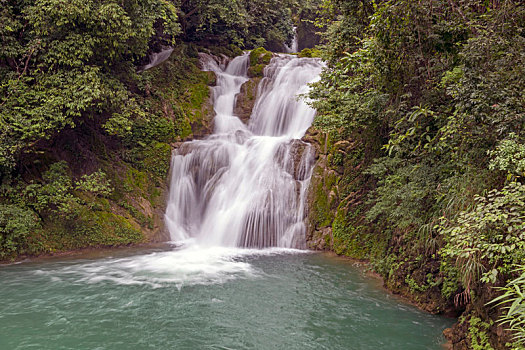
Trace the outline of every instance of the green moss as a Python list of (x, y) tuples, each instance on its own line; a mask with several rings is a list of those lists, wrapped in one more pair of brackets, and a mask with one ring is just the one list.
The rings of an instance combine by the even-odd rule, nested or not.
[(111, 209), (111, 205), (108, 199), (106, 198), (101, 197), (97, 197), (91, 199), (93, 206), (92, 205), (93, 210), (101, 210), (110, 211)]
[(149, 195), (148, 199), (152, 206), (155, 207), (160, 206), (163, 204), (163, 200), (161, 204), (160, 200), (162, 200), (162, 193), (160, 189), (156, 187), (154, 187), (149, 191)]
[(267, 64), (265, 65), (269, 64), (273, 56), (274, 55), (269, 52), (265, 54), (264, 54), (260, 60), (260, 62), (263, 64)]
[(126, 209), (131, 215), (140, 225), (144, 227), (148, 225), (150, 220), (150, 217), (149, 217), (144, 214), (139, 210), (132, 205), (127, 202), (119, 202), (119, 206)]
[(207, 122), (203, 119), (207, 113), (204, 113), (203, 106), (209, 97), (210, 91), (208, 84), (210, 83), (210, 77), (208, 74), (201, 72), (199, 81), (194, 84), (190, 84), (185, 86), (184, 98), (180, 104), (181, 109), (181, 113), (178, 119), (179, 136), (183, 139), (193, 134), (192, 124), (203, 124)]
[(265, 65), (269, 64), (273, 55), (271, 52), (261, 47), (255, 49), (250, 52), (250, 66), (254, 66), (258, 64), (262, 64)]
[(332, 237), (332, 235), (325, 235), (324, 237), (324, 241), (325, 247), (332, 247), (334, 243)]
[(241, 89), (241, 95), (239, 95), (239, 99), (237, 103), (242, 105), (242, 108), (251, 110), (253, 107), (253, 103), (257, 96), (257, 91), (260, 79), (254, 78), (256, 79), (251, 79), (244, 83)]
[(82, 232), (91, 234), (86, 238), (90, 239), (90, 243), (96, 245), (120, 245), (141, 242), (144, 238), (139, 229), (129, 220), (123, 217), (110, 212), (99, 211), (101, 212), (93, 212), (92, 220), (88, 223), (84, 222), (82, 226)]
[(248, 76), (253, 77), (263, 77), (264, 73), (264, 68), (267, 66), (264, 64), (257, 64), (248, 68)]
[(37, 249), (33, 249), (32, 253), (53, 252), (69, 250), (97, 246), (107, 246), (122, 245), (141, 242), (145, 239), (139, 228), (129, 220), (123, 217), (107, 211), (95, 211), (84, 208), (81, 214), (78, 218), (71, 220), (47, 220), (43, 230), (33, 235), (33, 248), (39, 247)]
[(146, 173), (136, 169), (130, 166), (127, 170), (125, 179), (124, 180), (124, 185), (125, 189), (129, 192), (135, 192), (135, 187), (143, 192), (144, 192), (146, 188), (148, 180), (148, 177)]
[(141, 162), (141, 166), (143, 170), (150, 172), (161, 178), (165, 178), (169, 170), (171, 157), (171, 147), (168, 143), (156, 142), (151, 145), (145, 149), (144, 154), (144, 158)]
[(298, 57), (305, 58), (312, 58), (321, 57), (322, 53), (323, 52), (319, 50), (314, 48), (306, 48), (304, 49), (298, 53)]
[(265, 49), (261, 47), (255, 49), (250, 52), (250, 66), (248, 70), (248, 76), (253, 77), (262, 77), (263, 75), (264, 69), (270, 62), (273, 56), (273, 54)]
[(344, 208), (340, 207), (338, 209), (332, 226), (334, 239), (334, 251), (338, 254), (347, 256), (358, 259), (364, 259), (369, 257), (369, 238), (366, 234), (366, 229), (362, 226), (354, 226), (353, 221), (354, 218), (348, 216)]
[(309, 214), (310, 220), (316, 227), (320, 228), (330, 226), (334, 219), (334, 212), (337, 205), (337, 184), (338, 178), (335, 173), (326, 174), (320, 166), (313, 170), (315, 172), (312, 183), (313, 193), (312, 202), (310, 206), (311, 210)]
[[(205, 100), (209, 97), (209, 88), (207, 83), (202, 82), (200, 83), (194, 84), (188, 87), (189, 101), (189, 106), (193, 109), (200, 109)], [(208, 75), (203, 75), (206, 77)]]
[(312, 217), (316, 223), (318, 227), (330, 226), (333, 220), (333, 215), (331, 211), (329, 199), (323, 182), (319, 182), (315, 189), (315, 196)]
[(325, 181), (325, 186), (327, 189), (337, 191), (337, 190), (336, 186), (339, 178), (336, 173), (332, 172), (331, 172), (326, 176)]
[(184, 139), (192, 135), (192, 130), (191, 125), (189, 119), (185, 118), (183, 120), (179, 121), (179, 127), (178, 125), (179, 130), (179, 134), (180, 138)]

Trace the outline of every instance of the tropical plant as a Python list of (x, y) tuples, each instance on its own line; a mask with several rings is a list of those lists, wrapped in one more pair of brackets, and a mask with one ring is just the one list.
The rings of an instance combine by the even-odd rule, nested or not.
[(502, 306), (505, 311), (504, 315), (498, 320), (502, 324), (508, 326), (510, 330), (514, 332), (517, 343), (525, 346), (525, 266), (521, 266), (514, 271), (520, 276), (508, 282), (506, 286), (498, 289), (503, 293), (500, 296), (492, 300), (489, 304), (500, 306)]

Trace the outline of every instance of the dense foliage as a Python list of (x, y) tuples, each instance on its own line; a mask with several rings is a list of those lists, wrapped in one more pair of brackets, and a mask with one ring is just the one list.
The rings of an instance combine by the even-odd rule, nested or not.
[[(377, 268), (387, 277), (400, 280), (398, 287), (416, 291), (424, 286), (441, 289), (444, 296), (456, 302), (456, 307), (468, 307), (473, 297), (483, 304), (485, 285), (499, 285), (516, 277), (515, 268), (524, 261), (525, 193), (523, 189), (525, 134), (525, 5), (519, 1), (453, 1), (433, 0), (411, 1), (327, 1), (324, 17), (335, 19), (326, 31), (325, 58), (331, 64), (311, 94), (319, 111), (316, 126), (330, 134), (336, 144), (346, 140), (353, 143), (352, 153), (333, 147), (341, 164), (361, 163), (357, 177), (362, 187), (370, 188), (360, 199), (346, 197), (340, 207), (348, 209), (348, 200), (353, 203), (347, 217), (359, 212), (361, 217), (343, 222), (336, 217), (334, 224), (334, 237), (355, 235), (350, 226), (360, 224), (376, 239), (387, 242), (385, 250), (372, 256)], [(356, 182), (345, 179), (345, 172), (339, 182), (341, 192)], [(347, 237), (340, 242), (349, 242), (356, 237)], [(429, 282), (428, 273), (436, 278)]]
[(242, 48), (254, 48), (262, 46), (267, 46), (275, 48), (280, 48), (284, 42), (289, 42), (293, 36), (293, 27), (291, 11), (295, 4), (294, 0), (260, 0), (256, 1), (240, 0), (182, 0), (181, 5), (181, 21), (184, 31), (185, 41), (212, 41), (216, 43), (232, 43)]
[[(477, 348), (500, 347), (509, 337), (490, 337), (479, 332), (496, 332), (488, 319), (500, 319), (513, 330), (517, 342), (523, 344), (523, 282), (525, 199), (525, 5), (519, 0), (352, 0), (179, 0), (71, 0), (0, 0), (0, 261), (20, 255), (100, 245), (127, 244), (143, 240), (141, 232), (155, 227), (153, 211), (162, 200), (162, 184), (169, 169), (170, 143), (190, 136), (206, 112), (205, 103), (212, 78), (198, 70), (197, 45), (225, 54), (258, 47), (279, 50), (292, 39), (294, 24), (305, 39), (317, 24), (326, 43), (322, 49), (328, 68), (310, 94), (319, 113), (315, 126), (326, 133), (327, 164), (333, 170), (320, 187), (316, 210), (321, 226), (331, 226), (330, 246), (338, 253), (370, 259), (392, 289), (419, 295), (439, 293), (446, 302), (429, 308), (438, 312), (444, 308), (467, 309), (470, 332), (464, 343)], [(142, 72), (148, 54), (168, 46), (175, 48), (171, 58), (160, 67)], [(479, 311), (491, 299), (497, 311)], [(261, 48), (257, 53), (256, 60), (269, 58)], [(259, 74), (264, 62), (254, 62), (257, 69)]]
[[(254, 1), (192, 0), (173, 1), (159, 0), (91, 0), (83, 1), (35, 0), (0, 0), (0, 261), (22, 254), (71, 249), (92, 245), (122, 244), (140, 241), (144, 238), (139, 232), (155, 229), (155, 209), (163, 206), (163, 193), (170, 160), (171, 143), (196, 133), (208, 112), (205, 105), (212, 77), (199, 71), (197, 51), (200, 44), (223, 54), (233, 54), (243, 48), (284, 43), (292, 37), (292, 10), (301, 6), (295, 1), (258, 0)], [(142, 72), (141, 67), (148, 63), (148, 55), (169, 46), (174, 48), (171, 58), (160, 67)]]
[(2, 0), (1, 25), (2, 48), (0, 52), (0, 95), (2, 99), (0, 106), (1, 147), (0, 168), (3, 174), (14, 167), (21, 153), (29, 151), (38, 141), (49, 139), (64, 129), (81, 123), (84, 116), (104, 111), (110, 120), (119, 120), (137, 113), (136, 106), (126, 87), (115, 73), (134, 69), (132, 62), (147, 53), (149, 39), (155, 32), (154, 25), (160, 21), (167, 32), (173, 35), (178, 33), (176, 8), (166, 1), (128, 1), (122, 2), (110, 1), (66, 2), (51, 0), (44, 0), (31, 3)]
[(492, 301), (492, 303), (500, 303), (497, 305), (504, 305), (505, 313), (500, 320), (504, 324), (509, 326), (511, 330), (515, 331), (515, 338), (519, 343), (523, 343), (525, 339), (525, 268), (522, 267), (515, 272), (520, 273), (519, 277), (511, 281), (504, 288), (500, 288), (504, 293)]

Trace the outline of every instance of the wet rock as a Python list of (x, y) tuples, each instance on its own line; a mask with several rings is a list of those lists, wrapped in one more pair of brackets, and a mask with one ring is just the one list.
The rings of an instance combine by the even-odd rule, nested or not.
[(201, 139), (208, 135), (212, 134), (213, 130), (213, 120), (215, 115), (211, 98), (208, 98), (203, 104), (197, 114), (201, 118), (198, 118), (190, 123), (192, 134), (194, 139)]
[(273, 53), (268, 51), (263, 48), (258, 48), (251, 51), (250, 56), (250, 65), (248, 71), (248, 76), (251, 78), (258, 78), (256, 77), (262, 78), (264, 75), (264, 69), (270, 62), (274, 55)]
[(309, 249), (318, 250), (330, 250), (331, 248), (329, 242), (333, 242), (332, 233), (332, 227), (325, 227), (315, 231), (315, 235), (311, 236), (307, 243)]
[(321, 38), (319, 34), (319, 28), (315, 26), (312, 21), (300, 21), (300, 22), (296, 30), (298, 43), (298, 49), (302, 50), (306, 48), (312, 48), (319, 44)]
[(306, 179), (307, 175), (307, 169), (311, 169), (311, 165), (315, 159), (314, 155), (315, 153), (311, 145), (300, 140), (293, 140), (290, 151), (293, 163), (293, 167), (294, 173), (292, 174), (296, 180), (302, 181)]
[(249, 120), (256, 101), (258, 85), (262, 78), (252, 78), (242, 85), (239, 94), (237, 94), (235, 104), (234, 110), (234, 114), (246, 124), (247, 124)]

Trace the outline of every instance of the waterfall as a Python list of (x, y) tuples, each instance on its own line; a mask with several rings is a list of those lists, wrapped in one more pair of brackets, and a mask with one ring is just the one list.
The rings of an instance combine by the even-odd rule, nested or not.
[(195, 240), (201, 245), (216, 246), (262, 248), (267, 247), (305, 248), (305, 197), (313, 165), (313, 148), (300, 140), (314, 119), (315, 111), (297, 97), (308, 91), (308, 83), (317, 80), (323, 66), (321, 60), (283, 55), (275, 56), (265, 70), (264, 77), (258, 86), (258, 97), (248, 126), (234, 115), (235, 98), (242, 86), (248, 80), (249, 54), (239, 56), (226, 65), (218, 62), (212, 57), (204, 54), (200, 56), (204, 68), (217, 74), (217, 84), (213, 89), (213, 99), (215, 114), (214, 133), (205, 139), (187, 142), (174, 152), (172, 160), (172, 175), (166, 217), (166, 223), (173, 241)]
[(298, 52), (298, 42), (297, 27), (294, 27), (293, 29), (294, 33), (294, 37), (292, 41), (291, 46), (289, 46), (286, 44), (284, 44), (285, 48), (285, 52), (290, 53), (294, 53)]
[(158, 65), (163, 62), (167, 60), (171, 55), (174, 50), (172, 47), (162, 49), (160, 52), (152, 53), (149, 57), (151, 62), (139, 69), (139, 72), (143, 72)]

